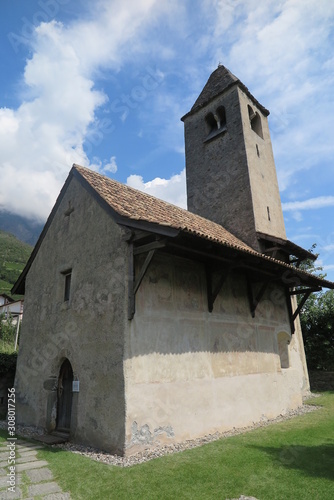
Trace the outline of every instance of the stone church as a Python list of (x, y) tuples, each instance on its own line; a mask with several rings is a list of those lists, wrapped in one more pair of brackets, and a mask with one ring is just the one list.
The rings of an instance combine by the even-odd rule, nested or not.
[[(53, 435), (64, 436), (73, 441), (123, 455), (130, 455), (147, 447), (182, 441), (272, 418), (302, 404), (302, 395), (310, 388), (298, 315), (309, 294), (324, 287), (334, 288), (334, 284), (299, 269), (299, 262), (315, 257), (286, 238), (284, 223), (267, 119), (269, 113), (239, 80), (223, 66), (219, 66), (212, 74), (190, 111), (184, 116), (188, 210), (182, 209), (131, 188), (81, 166), (73, 166), (26, 267), (13, 289), (13, 293), (25, 293), (25, 306), (15, 385), (17, 393), (17, 420), (19, 424), (34, 425)], [(296, 294), (302, 295), (298, 306)]]

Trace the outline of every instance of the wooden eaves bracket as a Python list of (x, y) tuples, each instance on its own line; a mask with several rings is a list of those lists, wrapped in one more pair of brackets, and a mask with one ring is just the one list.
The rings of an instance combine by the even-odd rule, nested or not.
[[(135, 298), (136, 294), (145, 275), (150, 264), (157, 249), (166, 246), (166, 239), (157, 239), (156, 241), (146, 244), (139, 246), (134, 247), (132, 242), (129, 243), (129, 264), (128, 277), (129, 275), (128, 284), (128, 318), (129, 320), (133, 319), (135, 312)], [(135, 275), (135, 267), (134, 260), (135, 256), (147, 252), (145, 259), (140, 269), (137, 278)]]
[[(289, 291), (287, 296), (288, 298), (288, 306), (290, 318), (291, 332), (293, 335), (295, 331), (295, 327), (294, 323), (299, 314), (300, 314), (301, 310), (309, 297), (311, 293), (321, 291), (322, 287), (312, 287), (314, 288), (310, 288), (294, 289)], [(291, 300), (291, 296), (296, 295), (302, 295), (300, 294), (304, 294), (297, 308), (293, 313), (292, 309)]]
[(223, 285), (231, 271), (231, 268), (226, 269), (220, 276), (213, 290), (212, 267), (207, 265), (206, 268), (206, 273), (207, 293), (208, 309), (211, 314), (213, 310), (214, 303)]
[[(206, 266), (207, 297), (208, 303), (208, 309), (211, 313), (213, 310), (214, 303), (223, 285), (233, 269), (235, 269), (236, 265), (234, 265), (225, 269), (220, 275), (218, 281), (213, 289), (212, 270), (212, 266)], [(264, 294), (271, 280), (267, 279), (262, 285), (256, 296), (254, 296), (253, 288), (251, 279), (249, 273), (246, 273), (247, 291), (251, 315), (254, 319), (256, 309)]]
[(249, 273), (246, 273), (247, 291), (250, 309), (251, 314), (252, 318), (254, 318), (256, 309), (264, 294), (271, 280), (267, 279), (269, 280), (264, 281), (255, 298), (254, 295), (253, 288), (251, 279)]

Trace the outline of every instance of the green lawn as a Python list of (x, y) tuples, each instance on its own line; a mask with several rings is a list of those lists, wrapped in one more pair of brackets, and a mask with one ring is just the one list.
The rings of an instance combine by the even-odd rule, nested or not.
[[(334, 393), (327, 392), (317, 399), (313, 399), (311, 403), (323, 406), (321, 410), (240, 435), (214, 442), (195, 449), (153, 460), (143, 464), (124, 469), (95, 462), (79, 455), (57, 450), (45, 449), (38, 453), (39, 458), (48, 461), (56, 479), (64, 491), (70, 491), (72, 499), (116, 499), (222, 499), (239, 498), (240, 494), (254, 496), (260, 500), (317, 500), (332, 500), (334, 496)], [(1, 436), (6, 437), (4, 431)]]

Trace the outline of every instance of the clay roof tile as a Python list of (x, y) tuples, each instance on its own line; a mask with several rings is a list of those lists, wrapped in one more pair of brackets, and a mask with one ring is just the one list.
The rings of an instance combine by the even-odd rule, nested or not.
[(257, 254), (254, 250), (228, 231), (222, 226), (214, 222), (181, 208), (125, 185), (79, 165), (72, 166), (94, 189), (109, 205), (111, 208), (121, 216), (134, 220), (141, 220), (173, 228), (193, 234), (215, 242)]

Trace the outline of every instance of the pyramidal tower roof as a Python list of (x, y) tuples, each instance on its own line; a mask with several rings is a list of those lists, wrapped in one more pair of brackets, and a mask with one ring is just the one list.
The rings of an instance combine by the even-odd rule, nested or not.
[(223, 65), (219, 65), (216, 70), (213, 71), (203, 89), (189, 112), (181, 119), (183, 120), (187, 115), (191, 114), (208, 103), (216, 97), (224, 92), (233, 85), (238, 85), (253, 101), (265, 116), (269, 116), (269, 111), (259, 103), (244, 84)]

